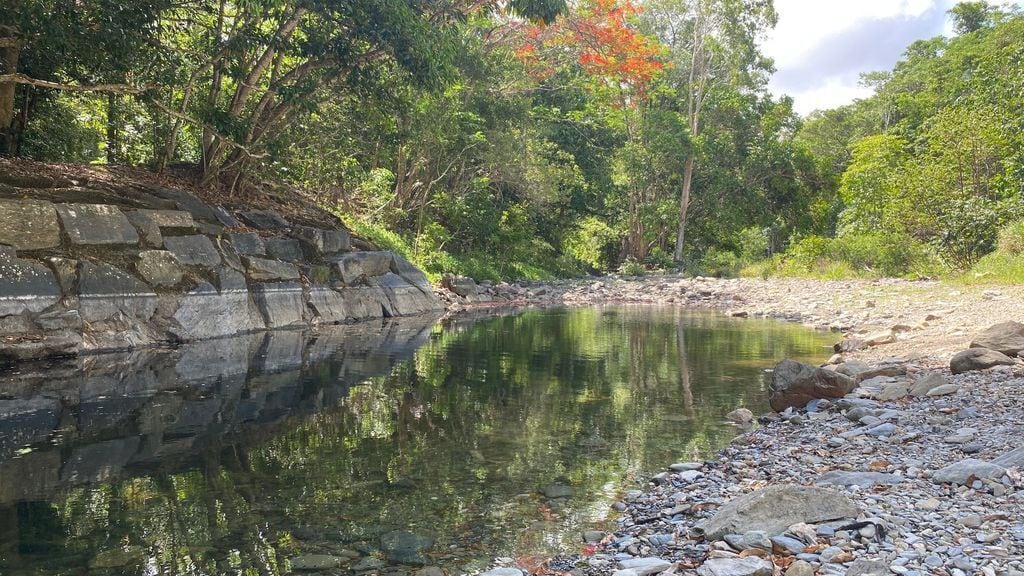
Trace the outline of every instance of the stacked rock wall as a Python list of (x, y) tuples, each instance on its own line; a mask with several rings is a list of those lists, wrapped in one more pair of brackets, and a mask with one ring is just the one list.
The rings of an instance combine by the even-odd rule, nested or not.
[(414, 315), (443, 308), (423, 272), (392, 252), (354, 250), (348, 230), (296, 225), (275, 212), (254, 210), (235, 212), (205, 204), (185, 191), (150, 186), (123, 196), (89, 194), (71, 188), (0, 189), (0, 360), (16, 360), (132, 348), (166, 342), (187, 342), (267, 329), (303, 327), (320, 323), (343, 323), (383, 317)]

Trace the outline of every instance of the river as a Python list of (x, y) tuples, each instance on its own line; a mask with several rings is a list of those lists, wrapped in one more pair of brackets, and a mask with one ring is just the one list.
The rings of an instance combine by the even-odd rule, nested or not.
[(579, 552), (582, 531), (613, 525), (612, 505), (624, 491), (643, 487), (649, 477), (673, 461), (709, 458), (738, 432), (723, 416), (738, 406), (765, 413), (768, 369), (783, 356), (820, 363), (835, 338), (788, 323), (740, 319), (668, 307), (612, 307), (538, 309), (491, 317), (417, 318), (321, 329), (315, 332), (283, 331), (124, 354), (85, 357), (43, 366), (19, 366), (0, 373), (0, 574), (286, 574), (294, 567), (323, 565), (322, 574), (350, 574), (352, 568), (401, 575), (428, 564), (454, 574), (483, 569), (493, 557)]

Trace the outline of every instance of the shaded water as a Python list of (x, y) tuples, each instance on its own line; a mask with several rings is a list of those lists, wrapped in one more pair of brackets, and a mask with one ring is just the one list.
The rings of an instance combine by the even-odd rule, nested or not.
[[(381, 536), (400, 530), (432, 537), (435, 545), (409, 559), (443, 566), (453, 574), (483, 566), (493, 556), (579, 549), (580, 531), (609, 522), (609, 506), (623, 489), (631, 489), (672, 461), (710, 456), (737, 433), (722, 417), (739, 405), (766, 412), (766, 368), (783, 357), (820, 361), (833, 338), (793, 325), (650, 307), (532, 310), (515, 316), (458, 320), (442, 327), (427, 319), (324, 329), (318, 333), (281, 332), (117, 357), (98, 357), (37, 373), (23, 369), (0, 380), (0, 574), (286, 574), (289, 558), (309, 553), (380, 557)], [(575, 496), (549, 501), (539, 492), (553, 484), (572, 487)], [(346, 566), (323, 573), (350, 574)]]

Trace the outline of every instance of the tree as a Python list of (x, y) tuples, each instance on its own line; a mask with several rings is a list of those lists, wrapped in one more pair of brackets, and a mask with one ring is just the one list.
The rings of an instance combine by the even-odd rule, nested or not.
[(972, 1), (970, 2), (961, 2), (956, 5), (947, 12), (953, 20), (954, 30), (957, 35), (965, 35), (980, 29), (989, 24), (992, 11), (991, 6), (985, 1)]
[[(691, 139), (699, 144), (704, 128), (703, 120), (709, 103), (717, 91), (730, 86), (757, 89), (763, 86), (772, 64), (760, 54), (757, 42), (761, 35), (775, 24), (777, 18), (771, 0), (654, 0), (645, 5), (645, 22), (650, 29), (669, 49), (672, 66), (668, 81), (679, 96)], [(673, 261), (680, 265), (683, 261), (688, 212), (691, 201), (691, 190), (698, 152), (694, 150), (686, 160), (683, 170), (679, 200), (678, 225), (673, 253)]]

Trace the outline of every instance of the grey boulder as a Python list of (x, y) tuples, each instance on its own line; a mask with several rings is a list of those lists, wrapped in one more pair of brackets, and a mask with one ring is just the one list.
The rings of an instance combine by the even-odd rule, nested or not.
[(1010, 356), (1016, 355), (1024, 349), (1024, 324), (1013, 321), (1008, 321), (993, 325), (976, 336), (970, 344), (970, 348), (983, 348), (997, 351)]
[(795, 485), (778, 485), (759, 490), (734, 499), (719, 510), (712, 518), (701, 521), (695, 525), (709, 540), (719, 540), (726, 534), (737, 533), (742, 534), (752, 530), (762, 530), (770, 534), (777, 534), (785, 531), (789, 526), (799, 523), (815, 523), (858, 516), (859, 509), (850, 499), (838, 492), (830, 489)]
[(959, 374), (974, 371), (983, 370), (1001, 365), (1014, 365), (1014, 360), (1000, 352), (984, 348), (970, 348), (954, 355), (950, 362), (950, 369), (953, 374)]
[(841, 398), (856, 388), (856, 380), (844, 374), (791, 360), (785, 359), (778, 363), (774, 370), (769, 401), (773, 410), (780, 412), (790, 407), (801, 408), (811, 400), (825, 398)]

